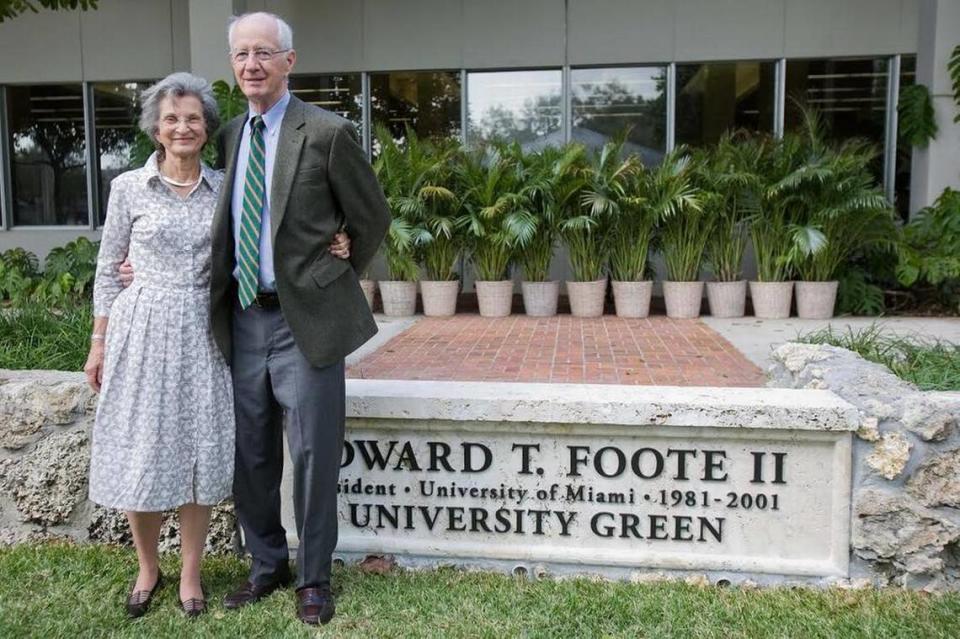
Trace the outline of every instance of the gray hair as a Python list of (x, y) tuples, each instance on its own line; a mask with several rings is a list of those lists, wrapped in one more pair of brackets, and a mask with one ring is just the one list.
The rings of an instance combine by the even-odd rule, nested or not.
[(212, 139), (220, 124), (219, 108), (210, 85), (204, 78), (185, 72), (174, 72), (141, 92), (141, 112), (139, 120), (139, 127), (147, 135), (157, 148), (162, 160), (163, 151), (156, 139), (159, 128), (160, 104), (167, 97), (193, 96), (201, 101), (203, 114), (208, 141)]
[(228, 34), (228, 45), (232, 50), (232, 39), (235, 26), (241, 21), (253, 17), (266, 17), (275, 21), (277, 28), (277, 43), (280, 49), (293, 49), (293, 35), (292, 28), (282, 18), (275, 14), (267, 12), (251, 12), (231, 17), (228, 23), (227, 36)]

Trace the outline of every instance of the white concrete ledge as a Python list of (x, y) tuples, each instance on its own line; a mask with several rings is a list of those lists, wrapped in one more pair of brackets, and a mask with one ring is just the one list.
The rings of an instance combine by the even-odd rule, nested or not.
[(855, 431), (859, 423), (858, 410), (829, 391), (762, 388), (737, 388), (518, 383), (347, 379), (347, 416), (351, 418), (444, 420), (468, 422), (526, 422), (568, 424), (601, 424), (639, 426), (709, 427), (743, 429), (780, 429), (810, 431)]

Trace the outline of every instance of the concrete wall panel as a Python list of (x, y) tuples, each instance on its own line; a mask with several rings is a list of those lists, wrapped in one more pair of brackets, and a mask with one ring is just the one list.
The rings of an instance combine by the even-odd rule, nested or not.
[(825, 57), (888, 54), (911, 52), (902, 50), (901, 21), (902, 0), (786, 0), (786, 31), (784, 52), (786, 57)]
[(511, 0), (490, 0), (486, 2), (464, 2), (463, 54), (464, 64), (467, 68), (559, 66), (564, 63), (564, 36), (565, 24), (563, 0), (528, 0), (522, 3)]
[(772, 59), (782, 56), (784, 37), (784, 0), (686, 0), (676, 3), (675, 55), (678, 61), (756, 59)]
[(79, 13), (71, 11), (51, 11), (41, 10), (38, 14), (28, 12), (12, 20), (0, 24), (0, 57), (7, 62), (0, 66), (0, 83), (33, 83), (78, 81), (82, 80), (82, 64)]
[(320, 0), (313, 2), (300, 2), (293, 0), (272, 0), (267, 2), (267, 10), (283, 17), (294, 29), (294, 43), (298, 56), (295, 73), (311, 73), (357, 71), (363, 70), (363, 2), (343, 2), (339, 0)]
[(173, 71), (172, 24), (172, 9), (170, 0), (101, 0), (96, 11), (81, 12), (80, 17), (84, 79), (92, 81), (107, 80), (118, 80), (162, 77)]
[(607, 64), (670, 61), (674, 55), (675, 32), (674, 24), (676, 3), (671, 0), (569, 0), (568, 27), (568, 58), (571, 65)]
[(457, 69), (463, 66), (462, 44), (463, 40), (463, 10), (461, 2), (450, 0), (408, 0), (401, 2), (390, 0), (364, 0), (364, 28), (363, 32), (364, 50), (364, 67), (369, 70), (435, 69)]

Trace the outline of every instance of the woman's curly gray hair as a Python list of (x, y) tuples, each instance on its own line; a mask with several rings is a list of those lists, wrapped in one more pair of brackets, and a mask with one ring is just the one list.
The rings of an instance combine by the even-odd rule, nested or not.
[(204, 78), (185, 72), (174, 72), (141, 92), (141, 112), (139, 120), (139, 127), (152, 141), (157, 150), (159, 159), (163, 159), (164, 150), (157, 140), (160, 116), (160, 104), (167, 97), (195, 96), (201, 103), (208, 142), (212, 139), (220, 124), (219, 109), (210, 85)]

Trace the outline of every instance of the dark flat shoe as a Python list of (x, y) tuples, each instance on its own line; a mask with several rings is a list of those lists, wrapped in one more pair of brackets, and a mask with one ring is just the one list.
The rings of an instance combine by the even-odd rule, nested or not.
[(191, 618), (196, 618), (207, 611), (206, 598), (206, 589), (201, 585), (201, 591), (203, 592), (204, 598), (191, 598), (181, 602), (181, 607), (186, 617)]
[(136, 581), (131, 585), (131, 591), (127, 598), (126, 609), (128, 616), (132, 618), (137, 618), (143, 616), (148, 610), (151, 602), (154, 596), (161, 586), (163, 579), (162, 574), (158, 567), (156, 582), (151, 590), (145, 590), (133, 591)]
[(276, 590), (287, 587), (292, 581), (292, 576), (288, 570), (285, 570), (275, 579), (269, 583), (258, 585), (250, 581), (247, 581), (225, 597), (223, 604), (226, 609), (237, 609), (250, 604), (255, 603), (268, 596)]
[(297, 591), (297, 616), (303, 623), (311, 625), (325, 625), (335, 616), (335, 601), (329, 585), (325, 584), (319, 587), (306, 587)]

